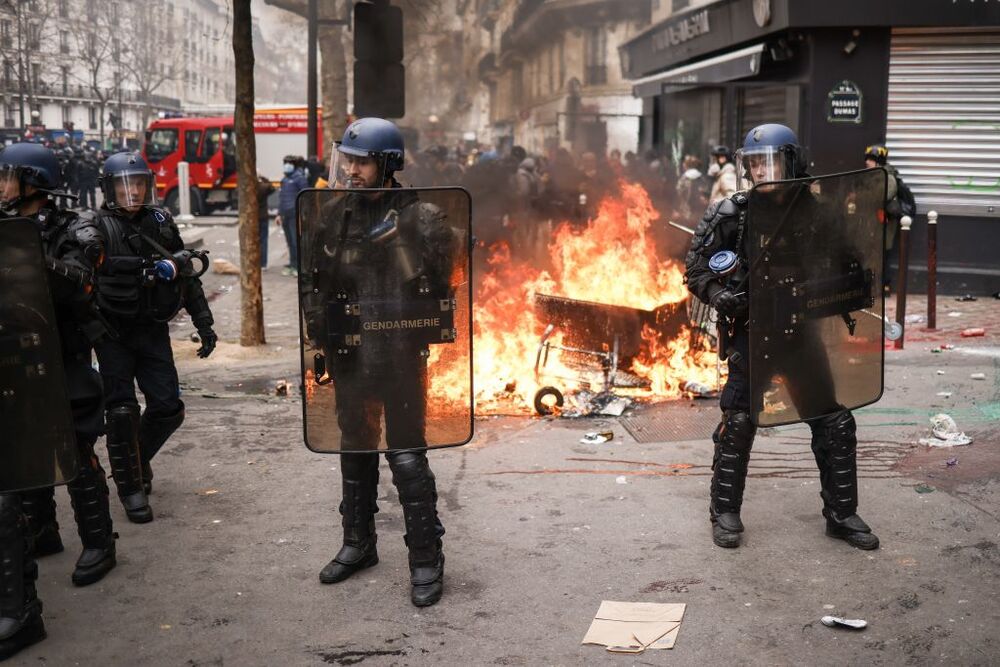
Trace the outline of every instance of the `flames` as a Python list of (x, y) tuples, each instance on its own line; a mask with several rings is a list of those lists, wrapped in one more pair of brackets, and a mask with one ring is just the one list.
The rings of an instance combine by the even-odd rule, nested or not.
[[(601, 201), (597, 214), (583, 226), (560, 223), (552, 232), (545, 262), (526, 262), (513, 257), (509, 246), (502, 242), (488, 249), (485, 273), (476, 277), (476, 290), (473, 301), (474, 381), (477, 414), (531, 412), (536, 390), (547, 384), (555, 384), (565, 393), (576, 389), (587, 374), (581, 373), (580, 360), (554, 354), (545, 366), (545, 377), (536, 378), (535, 363), (546, 322), (540, 320), (533, 307), (536, 293), (647, 310), (684, 301), (688, 295), (679, 263), (659, 259), (652, 227), (659, 216), (642, 186), (621, 182), (616, 196)], [(693, 347), (692, 338), (686, 329), (667, 341), (656, 331), (646, 326), (642, 332), (643, 346), (627, 370), (639, 378), (646, 387), (628, 393), (653, 400), (681, 397), (685, 383), (692, 380), (714, 387), (716, 379), (716, 354), (705, 344)], [(435, 401), (468, 401), (468, 394), (462, 388), (469, 364), (447, 346), (432, 346), (430, 392)], [(559, 345), (562, 336), (557, 330), (551, 341)], [(540, 270), (533, 263), (552, 267)]]

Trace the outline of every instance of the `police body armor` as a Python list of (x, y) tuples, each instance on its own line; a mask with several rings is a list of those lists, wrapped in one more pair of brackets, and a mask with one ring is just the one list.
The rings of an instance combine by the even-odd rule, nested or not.
[[(306, 444), (316, 451), (383, 448), (410, 449), (461, 444), (471, 438), (471, 339), (469, 269), (470, 205), (466, 191), (458, 189), (415, 189), (393, 188), (380, 191), (306, 190), (299, 196), (298, 213), (300, 236), (300, 293), (303, 329), (303, 385), (307, 387), (305, 405)], [(348, 394), (369, 393), (387, 410), (386, 436), (345, 433)], [(411, 436), (393, 435), (392, 411), (413, 411), (413, 402), (424, 403), (407, 425), (420, 432)], [(434, 396), (435, 377), (448, 376), (447, 397)], [(339, 426), (332, 422), (333, 413), (340, 415)]]
[[(200, 277), (208, 268), (206, 253), (183, 248), (179, 233), (167, 211), (157, 207), (145, 207), (131, 220), (105, 209), (99, 211), (97, 221), (105, 236), (107, 247), (107, 267), (97, 275), (97, 301), (102, 311), (116, 319), (143, 321), (166, 322), (172, 319), (184, 304), (189, 281), (183, 279)], [(157, 279), (154, 264), (159, 259), (173, 259), (178, 267), (179, 279), (167, 281)]]

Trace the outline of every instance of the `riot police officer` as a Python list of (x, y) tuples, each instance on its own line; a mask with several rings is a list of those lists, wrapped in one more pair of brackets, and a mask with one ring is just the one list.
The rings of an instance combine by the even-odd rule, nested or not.
[[(67, 389), (70, 399), (79, 465), (68, 488), (83, 548), (72, 575), (72, 582), (81, 587), (102, 579), (116, 564), (115, 539), (108, 504), (108, 490), (104, 473), (92, 447), (103, 430), (103, 405), (100, 378), (91, 366), (92, 344), (108, 333), (91, 303), (92, 276), (103, 257), (103, 242), (93, 222), (92, 213), (56, 209), (52, 199), (63, 185), (59, 163), (52, 151), (38, 144), (24, 143), (8, 146), (0, 155), (0, 204), (5, 216), (25, 218), (37, 225), (48, 271), (48, 284), (56, 322)], [(34, 491), (0, 495), (0, 640), (0, 658), (6, 657), (46, 636), (34, 584), (38, 572), (32, 558), (63, 551), (55, 516), (54, 489), (50, 486)]]
[[(745, 267), (747, 259), (747, 193), (741, 191), (710, 206), (696, 229), (686, 261), (686, 278), (690, 292), (719, 312), (723, 356), (728, 357), (729, 376), (719, 401), (724, 415), (713, 437), (715, 444), (710, 509), (714, 543), (721, 547), (739, 547), (744, 529), (740, 514), (751, 449), (756, 430), (751, 414), (751, 397), (748, 372), (749, 352), (748, 302), (746, 292), (720, 278), (710, 261), (721, 251), (732, 251)], [(823, 508), (827, 534), (861, 549), (876, 549), (880, 542), (857, 513), (856, 425), (852, 413), (832, 401), (831, 379), (818, 372), (810, 386), (797, 387), (794, 395), (801, 401), (825, 405), (825, 417), (807, 420), (812, 432), (811, 447), (819, 467)], [(766, 124), (750, 130), (736, 158), (742, 187), (806, 176), (806, 158), (792, 129), (778, 124)], [(799, 342), (814, 358), (825, 355), (818, 340)], [(788, 225), (806, 225), (809, 221), (789, 220)]]
[[(129, 520), (140, 524), (154, 519), (147, 496), (151, 491), (152, 470), (149, 462), (185, 418), (167, 324), (183, 306), (188, 311), (201, 339), (198, 355), (204, 359), (212, 353), (218, 340), (213, 328), (214, 320), (192, 262), (169, 211), (156, 205), (154, 176), (141, 154), (123, 151), (107, 158), (100, 184), (104, 200), (96, 219), (106, 243), (106, 258), (97, 275), (97, 301), (102, 311), (119, 334), (96, 347), (107, 403), (107, 444), (113, 477)], [(135, 392), (136, 381), (145, 398), (147, 410), (141, 415)]]
[(332, 157), (331, 181), (336, 187), (353, 189), (392, 188), (397, 191), (352, 192), (322, 207), (322, 238), (305, 241), (300, 280), (308, 339), (325, 353), (334, 385), (337, 419), (341, 434), (341, 450), (343, 547), (318, 575), (322, 583), (337, 583), (378, 562), (374, 521), (379, 473), (380, 420), (384, 417), (388, 450), (386, 455), (403, 510), (411, 576), (411, 602), (417, 606), (434, 605), (443, 594), (444, 558), (441, 539), (445, 531), (438, 516), (435, 478), (425, 453), (426, 441), (427, 346), (402, 337), (394, 343), (370, 340), (346, 356), (331, 348), (325, 307), (336, 292), (351, 293), (360, 300), (398, 302), (423, 297), (437, 301), (446, 294), (454, 239), (441, 208), (420, 200), (415, 192), (402, 188), (392, 175), (404, 167), (404, 140), (397, 126), (380, 118), (362, 118), (348, 126)]

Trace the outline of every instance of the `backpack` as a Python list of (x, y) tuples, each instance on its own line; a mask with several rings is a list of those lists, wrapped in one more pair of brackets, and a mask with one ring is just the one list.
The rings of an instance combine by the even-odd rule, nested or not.
[(911, 190), (897, 173), (896, 175), (897, 185), (897, 196), (900, 206), (902, 215), (913, 217), (916, 215), (916, 205), (914, 196)]

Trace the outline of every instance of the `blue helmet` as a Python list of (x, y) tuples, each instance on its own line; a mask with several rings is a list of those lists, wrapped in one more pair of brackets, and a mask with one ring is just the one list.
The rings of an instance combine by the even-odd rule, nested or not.
[(19, 195), (6, 200), (5, 188), (0, 189), (0, 205), (7, 207), (15, 207), (27, 198), (24, 193), (24, 185), (30, 185), (36, 188), (40, 196), (56, 194), (63, 184), (63, 173), (58, 159), (51, 149), (36, 143), (24, 142), (10, 145), (0, 152), (0, 180), (16, 179), (19, 184)]
[(355, 156), (385, 158), (385, 167), (389, 173), (402, 170), (404, 166), (404, 138), (397, 126), (390, 121), (380, 118), (370, 117), (356, 120), (347, 127), (342, 139), (337, 145), (337, 150), (342, 153)]
[(103, 166), (103, 172), (99, 180), (105, 200), (105, 207), (112, 209), (137, 207), (156, 203), (155, 175), (139, 152), (118, 152), (107, 158)]
[(751, 129), (746, 136), (742, 146), (736, 153), (738, 176), (754, 183), (795, 178), (805, 175), (807, 166), (804, 149), (800, 145), (796, 134), (789, 127), (779, 124), (764, 124)]

